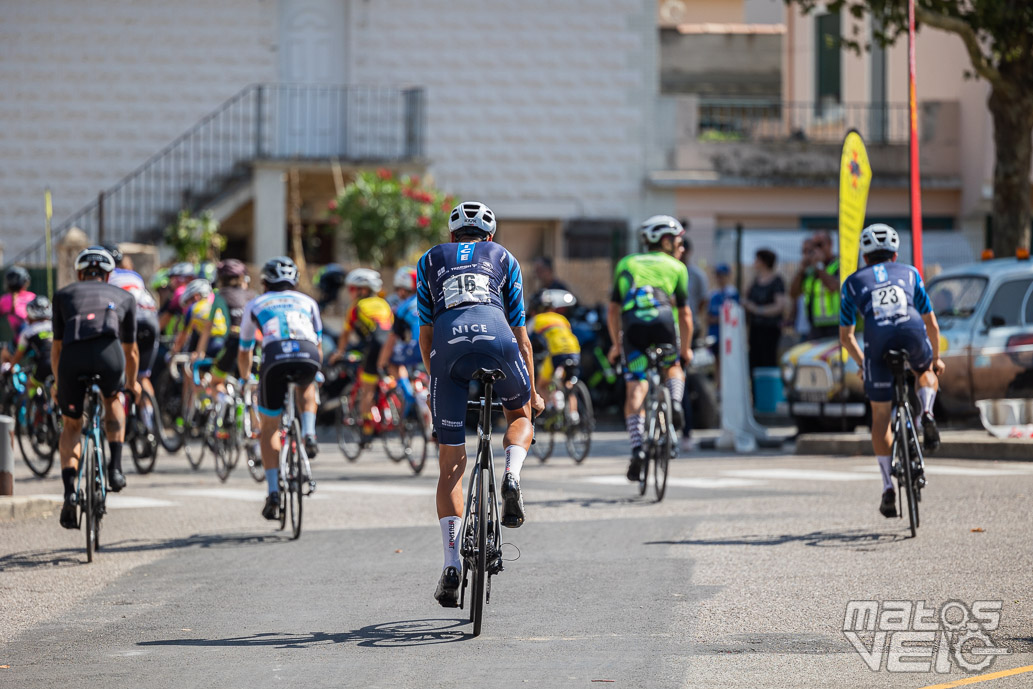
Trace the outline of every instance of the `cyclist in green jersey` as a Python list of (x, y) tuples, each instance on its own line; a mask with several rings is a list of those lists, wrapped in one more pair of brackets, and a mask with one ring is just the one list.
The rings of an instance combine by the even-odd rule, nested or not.
[(683, 243), (684, 227), (671, 216), (658, 215), (647, 219), (639, 228), (647, 252), (624, 257), (617, 265), (608, 313), (608, 327), (613, 344), (609, 357), (614, 362), (622, 353), (626, 383), (625, 417), (632, 447), (632, 453), (627, 476), (632, 482), (639, 479), (641, 463), (646, 457), (641, 443), (644, 424), (644, 402), (647, 391), (646, 375), (648, 360), (645, 353), (648, 349), (665, 344), (674, 345), (675, 353), (660, 362), (666, 386), (671, 394), (675, 427), (679, 432), (684, 424), (682, 405), (685, 377), (681, 362), (690, 363), (692, 358), (691, 344), (693, 331), (692, 312), (688, 300), (688, 271), (686, 265), (674, 257)]

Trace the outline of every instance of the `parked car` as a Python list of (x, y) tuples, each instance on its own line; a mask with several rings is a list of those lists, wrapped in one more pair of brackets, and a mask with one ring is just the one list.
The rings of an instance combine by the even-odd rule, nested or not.
[[(1027, 258), (1009, 258), (960, 265), (943, 272), (926, 285), (941, 328), (940, 354), (947, 367), (941, 378), (935, 413), (941, 417), (969, 417), (977, 414), (976, 400), (1009, 397), (1033, 398), (1033, 263)], [(801, 343), (782, 356), (782, 376), (786, 388), (787, 410), (802, 431), (852, 429), (866, 420), (868, 409), (857, 367), (840, 348), (835, 339)]]

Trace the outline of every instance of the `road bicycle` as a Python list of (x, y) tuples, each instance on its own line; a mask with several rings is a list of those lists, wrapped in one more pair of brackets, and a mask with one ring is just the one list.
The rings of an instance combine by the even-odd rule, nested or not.
[[(374, 392), (373, 404), (371, 409), (373, 436), (381, 438), (386, 452), (393, 461), (399, 462), (407, 458), (407, 451), (412, 447), (408, 437), (409, 429), (403, 421), (402, 411), (404, 407), (395, 387), (381, 377)], [(346, 384), (341, 394), (337, 430), (338, 444), (342, 452), (349, 461), (356, 461), (364, 448), (368, 446), (373, 439), (363, 437), (363, 416), (360, 403), (361, 395), (360, 385), (353, 380)]]
[(107, 492), (105, 438), (101, 426), (101, 420), (103, 416), (102, 398), (99, 386), (100, 376), (94, 374), (81, 376), (79, 380), (87, 385), (87, 390), (85, 407), (86, 417), (82, 432), (82, 454), (80, 459), (75, 492), (73, 497), (79, 509), (78, 522), (80, 529), (85, 521), (87, 562), (92, 562), (94, 553), (100, 546), (101, 521), (106, 512), (106, 500)]
[(589, 390), (583, 381), (566, 373), (576, 362), (568, 359), (561, 366), (557, 366), (552, 377), (546, 384), (543, 396), (548, 407), (537, 419), (536, 441), (531, 449), (543, 464), (551, 456), (557, 434), (563, 436), (568, 453), (577, 463), (581, 463), (589, 453), (594, 422), (593, 407)]
[(460, 551), (464, 561), (460, 606), (465, 607), (468, 579), (471, 587), (470, 613), (474, 636), (479, 635), (482, 627), (484, 606), (490, 602), (491, 588), (491, 577), (503, 571), (501, 527), (498, 492), (496, 488), (491, 437), (491, 411), (501, 411), (501, 404), (492, 402), (493, 384), (505, 378), (504, 372), (497, 369), (481, 369), (473, 374), (473, 379), (483, 382), (484, 392), (480, 400), (468, 402), (468, 409), (478, 413), (478, 447), (476, 460), (472, 467), (463, 521), (463, 536)]
[(311, 468), (305, 448), (295, 402), (297, 385), (294, 376), (288, 375), (288, 382), (283, 411), (281, 415), (279, 429), (281, 444), (279, 456), (279, 517), (281, 530), (285, 528), (288, 511), (290, 516), (292, 531), (292, 540), (300, 537), (302, 527), (303, 497), (311, 495), (316, 490), (316, 483), (311, 478)]
[(125, 444), (129, 446), (135, 467), (138, 473), (145, 474), (152, 472), (156, 461), (160, 435), (160, 412), (153, 394), (143, 389), (139, 398), (135, 401), (129, 393), (125, 394), (124, 404), (126, 416)]
[(673, 423), (673, 408), (670, 394), (662, 379), (660, 362), (672, 357), (675, 351), (673, 345), (665, 344), (646, 350), (647, 362), (647, 379), (648, 387), (644, 405), (646, 421), (643, 448), (647, 457), (641, 464), (638, 485), (639, 495), (645, 495), (648, 485), (649, 466), (653, 466), (654, 489), (657, 503), (662, 501), (666, 491), (669, 463), (676, 453), (676, 434)]
[[(921, 499), (921, 491), (926, 485), (923, 457), (910, 398), (910, 390), (908, 370), (909, 358), (906, 351), (898, 350), (889, 350), (884, 356), (884, 360), (892, 371), (894, 383), (894, 406), (891, 424), (893, 439), (891, 451), (892, 465), (892, 475), (897, 478), (899, 507), (903, 508), (903, 499), (906, 494), (911, 535), (915, 537), (920, 524), (919, 513), (919, 503)], [(903, 518), (903, 510), (898, 508), (898, 514)]]

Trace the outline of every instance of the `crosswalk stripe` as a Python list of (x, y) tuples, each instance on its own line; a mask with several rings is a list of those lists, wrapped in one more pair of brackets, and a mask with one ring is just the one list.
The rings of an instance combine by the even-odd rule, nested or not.
[(770, 469), (748, 469), (724, 471), (724, 475), (745, 478), (780, 480), (813, 481), (869, 481), (872, 477), (858, 473), (829, 471), (819, 471), (807, 469), (772, 468)]
[[(762, 485), (764, 482), (739, 478), (705, 477), (686, 478), (668, 477), (668, 486), (687, 488), (710, 489), (735, 488)], [(624, 476), (598, 476), (585, 479), (586, 482), (604, 485), (630, 485), (629, 481)]]

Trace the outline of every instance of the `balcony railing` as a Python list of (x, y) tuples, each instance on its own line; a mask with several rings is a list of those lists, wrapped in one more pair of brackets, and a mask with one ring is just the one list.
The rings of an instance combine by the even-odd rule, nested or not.
[(707, 99), (700, 102), (698, 110), (698, 136), (701, 141), (742, 141), (747, 142), (796, 141), (818, 143), (840, 143), (848, 129), (856, 128), (870, 145), (907, 143), (909, 128), (909, 113), (907, 104), (837, 104), (825, 105), (798, 102)]
[[(53, 229), (54, 244), (72, 227), (83, 229), (92, 241), (154, 241), (181, 209), (196, 211), (232, 187), (249, 179), (250, 165), (254, 160), (339, 160), (357, 163), (379, 164), (417, 159), (423, 157), (424, 125), (423, 90), (416, 88), (405, 89), (357, 86), (289, 85), (249, 85), (116, 184), (100, 193), (96, 199)], [(47, 256), (43, 241), (13, 257), (11, 263), (43, 264)]]

